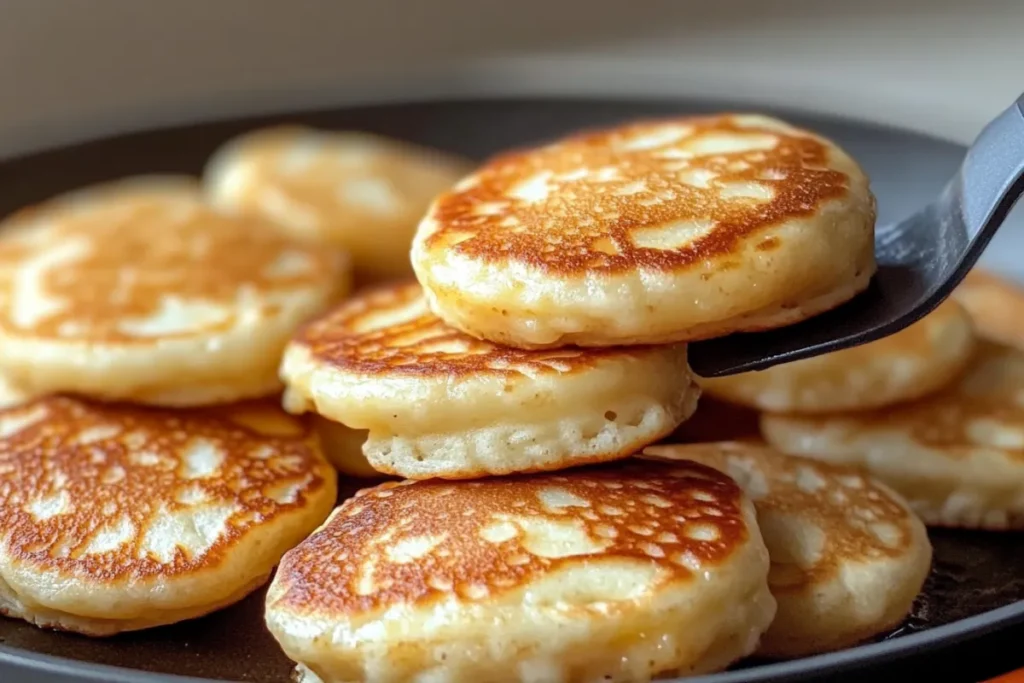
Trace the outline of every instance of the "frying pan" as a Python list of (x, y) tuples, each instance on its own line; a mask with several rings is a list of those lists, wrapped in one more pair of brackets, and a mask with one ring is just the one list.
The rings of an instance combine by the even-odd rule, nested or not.
[[(227, 121), (131, 134), (22, 157), (0, 164), (0, 215), (66, 190), (135, 173), (196, 173), (219, 143), (256, 126), (295, 121), (329, 129), (361, 129), (417, 142), (480, 158), (509, 147), (541, 141), (578, 128), (612, 123), (635, 117), (745, 109), (726, 102), (697, 101), (492, 99), (484, 101), (420, 102)], [(975, 681), (1024, 663), (1014, 647), (1024, 636), (1024, 534), (932, 530), (935, 559), (930, 577), (910, 616), (901, 626), (869, 643), (845, 651), (788, 662), (743, 661), (727, 673), (687, 680), (702, 683), (774, 682), (812, 680), (861, 680), (872, 671), (890, 678), (903, 671), (922, 681), (930, 669), (949, 681), (949, 661), (970, 657)], [(167, 627), (101, 640), (44, 631), (22, 622), (0, 618), (0, 681), (7, 683), (161, 683), (193, 681), (239, 681), (273, 683), (288, 681), (293, 669), (262, 625), (262, 590), (237, 605), (204, 618)], [(914, 133), (858, 122), (817, 117), (766, 108), (762, 109), (832, 137), (866, 167), (878, 198), (880, 223), (902, 218), (936, 195), (959, 164), (963, 147)], [(1011, 216), (981, 263), (1024, 281), (1024, 266), (1011, 270), (1024, 250), (1024, 229), (1018, 216)], [(350, 495), (356, 487), (343, 485), (343, 495)]]

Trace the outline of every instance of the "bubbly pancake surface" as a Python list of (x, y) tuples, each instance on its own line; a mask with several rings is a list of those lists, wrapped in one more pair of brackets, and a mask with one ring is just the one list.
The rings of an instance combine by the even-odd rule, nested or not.
[(689, 460), (712, 467), (732, 477), (755, 503), (759, 525), (772, 561), (768, 584), (779, 605), (776, 617), (760, 643), (759, 654), (774, 657), (797, 657), (844, 648), (897, 625), (909, 612), (930, 568), (932, 549), (923, 525), (897, 493), (852, 467), (837, 466), (783, 454), (766, 447), (748, 443), (723, 442), (719, 443), (653, 446), (644, 450), (645, 456), (674, 460)]
[(702, 388), (710, 395), (749, 407), (773, 412), (822, 413), (879, 408), (922, 397), (941, 389), (959, 376), (971, 360), (975, 339), (970, 316), (955, 300), (946, 300), (928, 316), (895, 334), (871, 343), (795, 362), (775, 366), (763, 371), (700, 380)]
[(93, 403), (66, 397), (49, 397), (0, 413), (0, 612), (44, 626), (101, 636), (195, 618), (236, 601), (265, 582), (280, 557), (326, 518), (337, 495), (334, 475), (307, 428), (272, 404), (260, 402), (213, 409), (175, 411)]
[(775, 611), (766, 583), (767, 555), (754, 522), (752, 507), (733, 481), (700, 465), (663, 466), (656, 463), (630, 463), (552, 474), (498, 478), (455, 484), (437, 481), (392, 483), (363, 491), (344, 503), (321, 529), (286, 555), (267, 595), (267, 623), (287, 654), (328, 683), (350, 680), (513, 681), (644, 681), (659, 673), (713, 671), (752, 650)]
[(477, 336), (522, 347), (682, 341), (788, 324), (836, 306), (865, 287), (874, 271), (873, 246), (875, 203), (862, 170), (842, 151), (829, 141), (763, 116), (735, 115), (648, 121), (575, 135), (542, 147), (499, 155), (438, 198), (420, 225), (412, 250), (413, 265), (435, 311), (451, 325)]
[(436, 477), (463, 479), (485, 475), (547, 470), (623, 457), (669, 433), (694, 411), (699, 391), (690, 379), (685, 345), (599, 349), (520, 350), (481, 341), (450, 328), (430, 312), (418, 284), (386, 286), (355, 297), (303, 328), (287, 348), (280, 373), (287, 385), (284, 404), (292, 412), (311, 410), (352, 428), (370, 431), (363, 452), (377, 471), (417, 479)]
[(172, 178), (128, 179), (66, 195), (14, 215), (0, 226), (0, 372), (33, 393), (70, 392), (117, 400), (170, 405), (198, 405), (267, 395), (280, 386), (275, 371), (284, 345), (296, 326), (327, 305), (347, 287), (347, 261), (340, 253), (304, 246), (258, 221), (229, 218), (206, 208), (194, 184)]
[(470, 162), (430, 149), (371, 134), (351, 131), (333, 132), (291, 125), (258, 130), (231, 140), (212, 156), (203, 178), (208, 197), (217, 206), (228, 211), (258, 215), (269, 219), (303, 240), (345, 247), (351, 254), (360, 280), (402, 277), (411, 275), (408, 253), (416, 225), (435, 196), (445, 190), (471, 169)]

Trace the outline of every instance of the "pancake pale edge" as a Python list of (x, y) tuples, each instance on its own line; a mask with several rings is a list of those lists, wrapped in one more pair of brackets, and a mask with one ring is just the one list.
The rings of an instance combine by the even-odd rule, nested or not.
[(313, 413), (310, 417), (311, 424), (318, 435), (326, 458), (341, 474), (359, 478), (380, 478), (381, 474), (372, 468), (361, 450), (367, 438), (367, 430), (356, 430)]
[(268, 395), (281, 388), (276, 372), (282, 349), (296, 326), (343, 294), (348, 286), (348, 262), (340, 252), (303, 246), (262, 222), (225, 217), (204, 206), (195, 185), (170, 176), (125, 179), (66, 195), (14, 215), (0, 226), (0, 372), (32, 394), (68, 392), (115, 400), (174, 406), (219, 403)]
[(280, 374), (287, 386), (284, 403), (290, 412), (312, 411), (351, 428), (370, 431), (363, 451), (374, 470), (407, 478), (468, 479), (488, 475), (547, 470), (626, 457), (671, 432), (694, 411), (699, 391), (690, 378), (685, 345), (604, 349), (567, 349), (529, 351), (497, 346), (455, 331), (430, 313), (418, 284), (382, 287), (354, 297), (302, 329), (286, 349)]
[(200, 616), (234, 603), (263, 584), (284, 552), (298, 543), (328, 516), (336, 497), (336, 479), (308, 428), (270, 403), (259, 402), (214, 409), (165, 411), (53, 396), (0, 412), (0, 577), (0, 612), (41, 626), (99, 636), (152, 627)]
[(228, 212), (257, 215), (274, 222), (296, 237), (315, 244), (341, 246), (351, 253), (358, 279), (362, 282), (411, 276), (408, 251), (416, 226), (432, 199), (472, 169), (470, 162), (438, 151), (366, 133), (349, 131), (332, 132), (291, 125), (255, 130), (229, 141), (213, 154), (204, 173), (205, 194), (214, 205)]
[(750, 503), (731, 479), (697, 464), (673, 466), (634, 462), (551, 474), (497, 478), (454, 484), (441, 481), (392, 483), (363, 491), (339, 507), (324, 526), (284, 557), (267, 596), (267, 625), (289, 656), (327, 683), (352, 680), (511, 681), (645, 681), (660, 673), (715, 671), (753, 650), (776, 610), (766, 584), (768, 561)]
[(790, 363), (777, 365), (762, 371), (699, 380), (703, 390), (710, 395), (742, 405), (771, 412), (822, 413), (879, 408), (923, 397), (944, 387), (961, 374), (971, 359), (974, 346), (974, 336), (970, 316), (956, 301), (947, 299), (935, 311), (916, 323), (890, 336), (871, 343)]
[(932, 549), (924, 526), (898, 494), (852, 467), (837, 466), (783, 454), (766, 447), (747, 443), (726, 442), (684, 445), (657, 445), (644, 450), (645, 457), (693, 461), (712, 467), (732, 477), (753, 500), (761, 529), (772, 562), (768, 584), (779, 605), (776, 617), (762, 640), (757, 654), (768, 657), (793, 658), (846, 648), (898, 625), (910, 611), (930, 569)]
[(791, 324), (839, 305), (866, 287), (875, 269), (873, 246), (875, 203), (866, 175), (845, 152), (821, 137), (762, 116), (726, 115), (637, 122), (616, 128), (578, 134), (542, 147), (504, 154), (490, 160), (436, 199), (419, 227), (412, 246), (412, 265), (435, 313), (451, 325), (477, 337), (523, 348), (659, 343), (700, 339)]

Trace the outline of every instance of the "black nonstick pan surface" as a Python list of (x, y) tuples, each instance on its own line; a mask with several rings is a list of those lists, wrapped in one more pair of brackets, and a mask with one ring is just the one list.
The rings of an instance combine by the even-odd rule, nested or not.
[[(644, 116), (741, 109), (724, 102), (518, 99), (400, 104), (230, 121), (138, 133), (45, 152), (0, 163), (0, 215), (77, 186), (138, 173), (197, 173), (212, 150), (232, 135), (269, 123), (298, 122), (330, 129), (360, 129), (406, 139), (479, 158), (509, 147), (546, 139), (573, 129)], [(838, 653), (784, 663), (745, 661), (728, 673), (689, 680), (709, 683), (822, 680), (981, 680), (1024, 663), (1024, 534), (934, 530), (931, 534), (936, 554), (932, 572), (911, 616), (899, 628), (860, 647)], [(19, 621), (0, 618), (0, 683), (70, 683), (78, 681), (153, 683), (191, 679), (279, 683), (290, 680), (292, 668), (262, 624), (262, 590), (235, 606), (199, 620), (102, 640), (44, 631)], [(766, 110), (834, 138), (867, 168), (879, 201), (880, 222), (899, 218), (935, 196), (958, 165), (964, 148), (914, 133), (860, 123)], [(1007, 257), (1024, 254), (1024, 225), (1013, 215), (981, 262), (1002, 267), (1015, 260), (1022, 264), (1015, 275), (1024, 281), (1024, 259)], [(970, 677), (952, 679), (950, 665), (969, 661)]]

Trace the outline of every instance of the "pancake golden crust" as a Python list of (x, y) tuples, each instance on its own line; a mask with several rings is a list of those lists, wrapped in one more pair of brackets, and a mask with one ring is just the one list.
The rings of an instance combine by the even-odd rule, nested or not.
[(338, 297), (346, 289), (347, 263), (339, 253), (303, 246), (258, 221), (229, 218), (206, 208), (193, 185), (167, 177), (126, 179), (57, 198), (7, 219), (0, 233), (0, 370), (32, 393), (70, 392), (117, 400), (170, 405), (195, 405), (264, 396), (279, 388), (275, 370), (281, 350), (296, 326)]
[(927, 525), (999, 529), (1024, 528), (1024, 351), (982, 340), (967, 371), (954, 385), (925, 399), (877, 411), (831, 416), (762, 415), (761, 430), (768, 442), (784, 452), (863, 467), (903, 495)]
[(773, 657), (797, 657), (841, 649), (896, 626), (908, 614), (930, 568), (932, 550), (924, 526), (896, 493), (852, 467), (837, 466), (782, 454), (767, 447), (746, 443), (727, 442), (685, 445), (658, 445), (644, 450), (645, 457), (694, 461), (717, 469), (736, 480), (753, 501), (772, 563), (768, 584), (778, 603), (778, 613), (758, 648), (761, 655)]
[(206, 194), (214, 205), (229, 212), (255, 215), (271, 220), (291, 234), (306, 241), (343, 247), (351, 253), (358, 280), (364, 282), (412, 275), (407, 253), (417, 224), (433, 198), (471, 170), (470, 162), (427, 148), (371, 134), (351, 131), (336, 132), (289, 125), (256, 130), (229, 141), (212, 156), (203, 175)]
[(263, 583), (282, 554), (298, 542), (328, 515), (337, 493), (334, 477), (309, 429), (271, 404), (259, 402), (222, 408), (173, 412), (86, 401), (67, 397), (50, 397), (0, 412), (0, 611), (45, 626), (99, 636), (155, 626), (198, 616), (234, 602)]
[(944, 387), (961, 374), (971, 360), (975, 340), (970, 317), (956, 301), (948, 299), (925, 318), (893, 335), (871, 343), (795, 362), (775, 366), (763, 371), (700, 380), (702, 388), (710, 395), (749, 407), (772, 412), (823, 413), (879, 408), (923, 397)]
[(280, 373), (286, 384), (285, 405), (291, 413), (312, 410), (329, 419), (370, 433), (362, 449), (373, 469), (408, 478), (470, 479), (486, 475), (549, 470), (625, 457), (669, 433), (693, 412), (700, 392), (690, 380), (685, 345), (588, 350), (578, 348), (529, 351), (498, 346), (452, 330), (430, 312), (418, 284), (387, 286), (356, 296), (303, 328), (286, 349)]
[(267, 623), (287, 654), (326, 681), (367, 680), (498, 681), (645, 681), (662, 672), (715, 670), (751, 650), (775, 611), (766, 587), (767, 560), (748, 502), (733, 481), (701, 465), (664, 466), (653, 463), (629, 463), (551, 475), (517, 476), (451, 485), (440, 481), (390, 483), (363, 491), (344, 503), (316, 533), (286, 555), (268, 593)]
[(574, 374), (596, 367), (604, 359), (642, 353), (644, 349), (579, 349), (527, 350), (501, 346), (469, 336), (447, 325), (429, 311), (420, 286), (414, 282), (397, 285), (376, 287), (344, 303), (328, 314), (304, 326), (294, 338), (316, 358), (340, 369), (370, 376), (379, 375), (418, 377), (474, 377), (483, 374), (499, 377)]
[[(874, 200), (862, 171), (833, 143), (770, 118), (724, 115), (641, 122), (572, 136), (546, 146), (497, 156), (436, 200), (419, 227), (412, 251), (413, 266), (437, 313), (450, 324), (476, 336), (525, 348), (575, 344), (591, 346), (691, 340), (790, 323), (838, 305), (864, 288), (874, 271), (873, 246)], [(830, 251), (844, 249), (842, 260)]]

